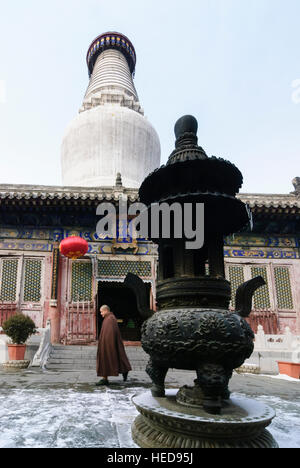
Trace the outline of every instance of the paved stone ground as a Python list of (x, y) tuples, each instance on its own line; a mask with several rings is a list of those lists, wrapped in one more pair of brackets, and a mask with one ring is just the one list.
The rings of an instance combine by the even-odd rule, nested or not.
[[(20, 370), (5, 369), (0, 366), (0, 388), (12, 388), (16, 389), (28, 388), (75, 387), (81, 386), (85, 387), (90, 386), (94, 386), (99, 379), (96, 375), (96, 371), (54, 371), (44, 370), (37, 368), (31, 368)], [(229, 386), (231, 392), (240, 393), (250, 396), (257, 396), (261, 395), (278, 397), (290, 401), (300, 401), (300, 382), (287, 380), (264, 375), (240, 374), (234, 373)], [(129, 387), (140, 387), (149, 388), (151, 384), (150, 379), (145, 371), (133, 371), (129, 373), (128, 381), (124, 385), (121, 377), (110, 377), (110, 380), (112, 388), (118, 388), (120, 384)], [(196, 376), (194, 372), (173, 370), (169, 370), (166, 380), (166, 388), (178, 388), (184, 385), (192, 385)]]
[[(0, 367), (0, 419), (2, 426), (0, 437), (0, 448), (136, 448), (131, 436), (131, 425), (138, 412), (130, 400), (133, 396), (151, 387), (150, 377), (143, 371), (131, 371), (128, 380), (125, 384), (121, 377), (110, 377), (110, 387), (96, 387), (95, 383), (99, 380), (94, 370), (60, 371), (31, 368), (20, 370), (5, 369)], [(246, 374), (234, 374), (230, 382), (230, 389), (232, 393), (248, 396), (272, 407), (276, 412), (276, 417), (268, 429), (278, 443), (280, 448), (300, 448), (300, 381), (291, 381), (273, 376)], [(195, 372), (169, 370), (166, 380), (166, 388), (177, 388), (185, 384), (192, 385), (195, 377)]]

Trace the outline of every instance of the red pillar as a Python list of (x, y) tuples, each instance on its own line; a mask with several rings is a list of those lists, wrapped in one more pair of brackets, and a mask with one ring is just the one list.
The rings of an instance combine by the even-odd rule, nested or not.
[(51, 289), (51, 294), (50, 307), (49, 314), (51, 322), (51, 343), (60, 343), (60, 313), (58, 305), (58, 287), (59, 265), (59, 256), (60, 258), (59, 250), (59, 246), (56, 241), (53, 247), (52, 262)]

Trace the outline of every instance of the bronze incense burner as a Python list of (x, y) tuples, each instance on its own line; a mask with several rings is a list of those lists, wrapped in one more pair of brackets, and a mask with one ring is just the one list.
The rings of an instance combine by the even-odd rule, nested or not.
[[(220, 158), (208, 157), (202, 148), (198, 146), (197, 130), (198, 124), (193, 116), (184, 116), (175, 124), (176, 148), (172, 153), (166, 165), (156, 170), (145, 179), (139, 190), (140, 199), (149, 209), (149, 224), (151, 225), (150, 207), (154, 204), (178, 204), (183, 208), (188, 204), (194, 208), (199, 204), (204, 204), (204, 243), (200, 249), (186, 249), (186, 238), (176, 238), (174, 229), (170, 231), (170, 238), (164, 238), (161, 231), (150, 238), (159, 245), (159, 267), (157, 285), (157, 304), (158, 312), (154, 313), (147, 308), (147, 301), (143, 283), (138, 277), (129, 274), (124, 282), (136, 292), (139, 310), (145, 319), (142, 329), (142, 347), (151, 356), (146, 370), (153, 383), (151, 391), (154, 397), (163, 397), (165, 393), (165, 377), (169, 368), (196, 370), (195, 386), (181, 388), (176, 396), (179, 403), (203, 408), (210, 414), (220, 414), (225, 401), (229, 398), (228, 383), (234, 369), (242, 365), (253, 352), (254, 333), (245, 319), (251, 312), (252, 296), (256, 289), (265, 283), (260, 276), (242, 285), (236, 292), (236, 312), (228, 311), (231, 294), (230, 284), (225, 278), (223, 242), (224, 236), (237, 232), (250, 222), (250, 214), (247, 206), (236, 197), (243, 181), (242, 174), (232, 163)], [(191, 225), (196, 223), (196, 212), (192, 211)]]

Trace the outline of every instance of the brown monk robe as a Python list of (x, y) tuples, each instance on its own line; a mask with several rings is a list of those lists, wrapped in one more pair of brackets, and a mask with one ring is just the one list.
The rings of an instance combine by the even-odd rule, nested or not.
[(110, 310), (109, 306), (101, 306), (100, 312), (104, 320), (102, 325), (101, 332), (99, 337), (97, 355), (97, 375), (103, 378), (95, 385), (109, 385), (108, 376), (117, 376), (122, 373), (124, 381), (126, 381), (128, 373), (131, 369), (131, 366), (127, 358), (116, 317)]

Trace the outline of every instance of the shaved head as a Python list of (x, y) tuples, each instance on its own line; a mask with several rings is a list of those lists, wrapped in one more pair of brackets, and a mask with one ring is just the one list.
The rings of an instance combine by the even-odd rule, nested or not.
[(110, 313), (111, 312), (110, 307), (106, 305), (102, 305), (100, 308), (100, 312), (102, 317), (104, 317)]

